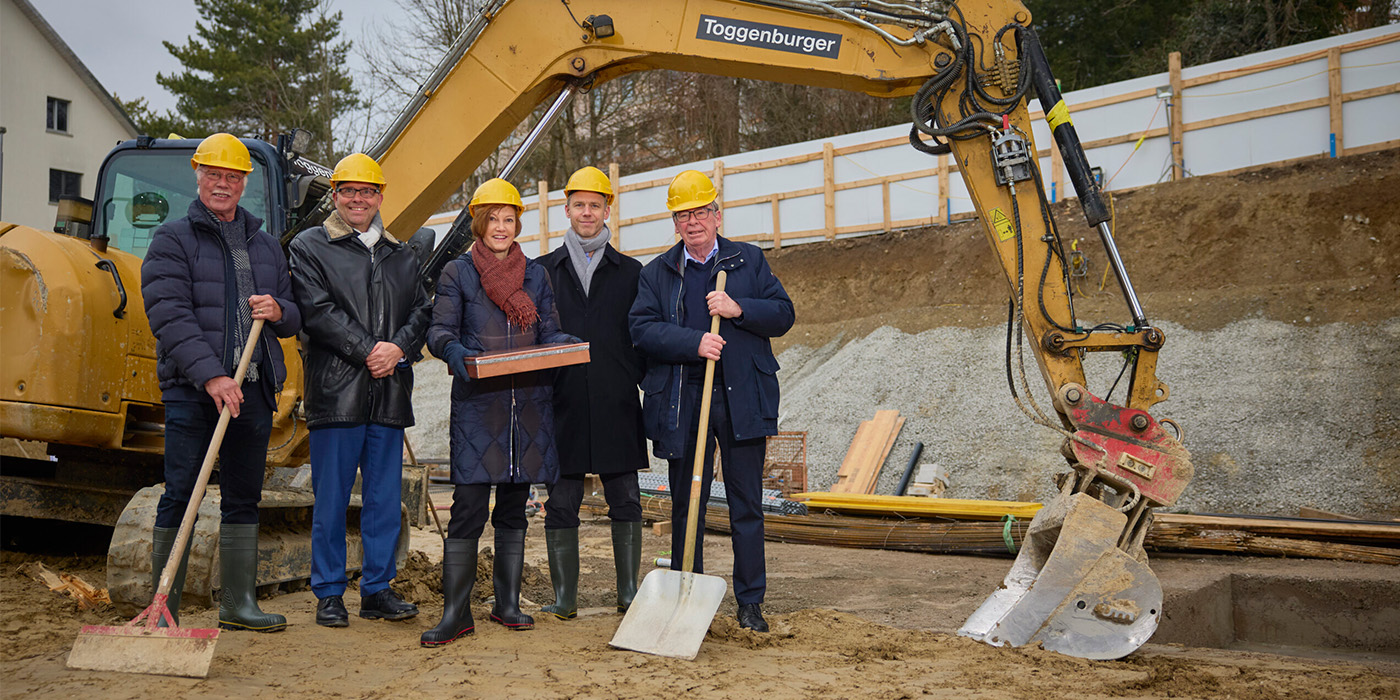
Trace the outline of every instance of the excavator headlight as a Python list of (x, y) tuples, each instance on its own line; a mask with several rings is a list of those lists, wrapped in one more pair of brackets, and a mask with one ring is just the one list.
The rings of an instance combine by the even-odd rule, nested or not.
[(597, 39), (603, 39), (611, 37), (615, 34), (613, 21), (609, 15), (590, 15), (584, 20), (583, 24), (584, 28), (592, 32)]

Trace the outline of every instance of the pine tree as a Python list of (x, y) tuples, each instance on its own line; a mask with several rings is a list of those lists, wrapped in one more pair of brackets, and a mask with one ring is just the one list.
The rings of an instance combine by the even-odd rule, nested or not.
[(177, 112), (195, 131), (209, 133), (221, 131), (271, 140), (297, 126), (312, 132), (312, 157), (330, 163), (337, 154), (333, 126), (337, 118), (360, 105), (345, 63), (351, 42), (339, 41), (342, 13), (328, 11), (328, 0), (194, 0), (201, 19), (196, 25), (196, 33), (182, 47), (164, 41), (165, 48), (185, 65), (185, 71), (173, 75), (157, 74), (157, 82), (177, 96)]

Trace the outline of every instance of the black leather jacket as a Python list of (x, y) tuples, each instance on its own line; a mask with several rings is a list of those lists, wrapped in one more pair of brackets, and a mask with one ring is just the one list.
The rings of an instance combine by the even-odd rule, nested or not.
[[(303, 314), (303, 328), (307, 337), (305, 365), (305, 412), (309, 428), (346, 424), (373, 423), (394, 427), (408, 427), (414, 424), (411, 400), (413, 362), (419, 359), (432, 312), (431, 302), (419, 281), (418, 259), (413, 249), (384, 232), (372, 251), (360, 242), (355, 231), (334, 211), (324, 225), (301, 232), (289, 246), (293, 293)], [(392, 375), (375, 380), (364, 362), (378, 341), (392, 342), (401, 348), (405, 356)]]

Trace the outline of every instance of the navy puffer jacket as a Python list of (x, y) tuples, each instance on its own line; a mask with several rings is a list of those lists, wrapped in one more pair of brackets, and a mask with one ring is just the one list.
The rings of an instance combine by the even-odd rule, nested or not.
[[(221, 376), (233, 376), (242, 348), (235, 348), (234, 334), (227, 331), (237, 322), (237, 304), (249, 303), (238, 296), (233, 263), (216, 223), (205, 206), (198, 200), (190, 204), (187, 216), (162, 225), (155, 232), (142, 265), (142, 296), (150, 325), (157, 342), (157, 373), (164, 400), (210, 400), (203, 388), (206, 381)], [(286, 258), (278, 242), (261, 228), (262, 220), (241, 209), (253, 278), (257, 293), (272, 295), (282, 308), (282, 319), (266, 326), (279, 337), (293, 337), (301, 328), (301, 315), (293, 297)], [(270, 399), (281, 389), (286, 376), (281, 346), (265, 332), (260, 339), (262, 376), (273, 381), (264, 383)]]
[[(553, 411), (553, 373), (546, 370), (474, 380), (466, 376), (456, 375), (452, 384), (450, 431), (451, 477), (453, 484), (554, 483), (560, 474)], [(548, 272), (535, 260), (527, 260), (523, 286), (538, 311), (539, 321), (527, 329), (511, 323), (484, 291), (470, 251), (447, 264), (440, 276), (427, 343), (435, 357), (446, 358), (463, 349), (468, 356), (544, 343), (579, 342), (578, 338), (561, 331)]]

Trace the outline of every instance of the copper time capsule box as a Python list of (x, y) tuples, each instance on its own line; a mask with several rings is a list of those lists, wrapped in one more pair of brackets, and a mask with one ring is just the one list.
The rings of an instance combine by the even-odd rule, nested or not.
[(585, 363), (590, 362), (589, 343), (557, 343), (526, 346), (509, 350), (495, 351), (465, 358), (468, 374), (473, 380)]

